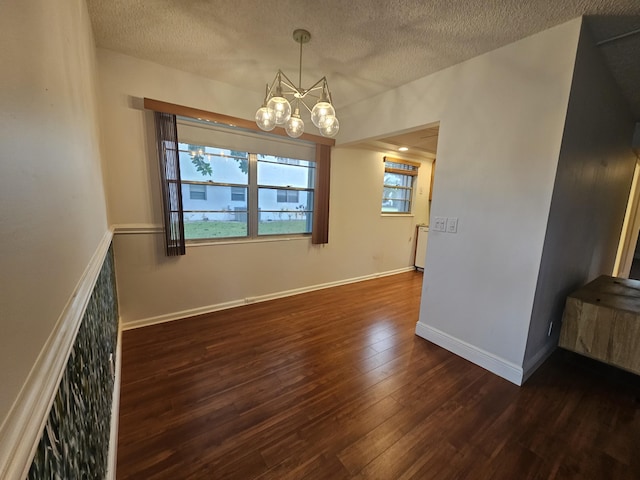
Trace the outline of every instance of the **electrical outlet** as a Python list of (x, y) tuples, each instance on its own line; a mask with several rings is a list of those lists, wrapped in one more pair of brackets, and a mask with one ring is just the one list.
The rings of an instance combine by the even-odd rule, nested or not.
[(449, 217), (448, 219), (447, 217), (446, 227), (446, 231), (449, 233), (457, 233), (458, 218), (456, 217)]

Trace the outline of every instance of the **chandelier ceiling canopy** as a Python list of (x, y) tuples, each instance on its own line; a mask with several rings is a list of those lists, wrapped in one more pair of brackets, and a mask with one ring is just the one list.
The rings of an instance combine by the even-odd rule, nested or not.
[(297, 29), (293, 33), (293, 39), (300, 44), (299, 74), (297, 87), (280, 69), (271, 84), (267, 84), (265, 98), (262, 106), (257, 110), (255, 118), (257, 124), (263, 131), (271, 131), (277, 126), (283, 126), (290, 137), (296, 138), (304, 133), (305, 124), (300, 115), (300, 106), (304, 107), (310, 114), (312, 123), (319, 129), (321, 135), (327, 137), (333, 137), (338, 133), (339, 127), (326, 77), (323, 77), (308, 88), (302, 88), (301, 82), (302, 68), (302, 46), (310, 41), (311, 35), (307, 30)]

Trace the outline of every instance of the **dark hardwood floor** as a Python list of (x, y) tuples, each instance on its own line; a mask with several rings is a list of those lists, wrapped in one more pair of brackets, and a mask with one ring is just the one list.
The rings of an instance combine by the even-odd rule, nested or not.
[(423, 274), (412, 272), (219, 312), (214, 314), (124, 332), (117, 479), (508, 479), (640, 479), (640, 378), (559, 349), (523, 387), (516, 386), (414, 335)]

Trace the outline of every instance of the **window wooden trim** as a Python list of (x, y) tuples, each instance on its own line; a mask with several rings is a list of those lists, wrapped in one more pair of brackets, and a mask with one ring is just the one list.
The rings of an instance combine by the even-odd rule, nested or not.
[[(147, 98), (144, 98), (144, 108), (158, 112), (162, 112), (170, 114), (214, 122), (234, 127), (238, 127), (259, 132), (263, 134), (273, 134), (290, 138), (282, 127), (277, 127), (273, 130), (269, 132), (265, 132), (258, 127), (254, 121), (189, 107), (161, 101)], [(320, 136), (307, 133), (303, 133), (298, 139), (306, 140), (317, 144), (335, 146), (335, 139)]]
[(405, 170), (394, 168), (389, 167), (385, 167), (385, 172), (391, 173), (395, 173), (410, 176), (417, 176), (419, 171), (415, 170)]
[(422, 163), (403, 159), (401, 159), (387, 156), (383, 156), (384, 162), (389, 162), (407, 165), (412, 166), (416, 168), (420, 168), (421, 164)]

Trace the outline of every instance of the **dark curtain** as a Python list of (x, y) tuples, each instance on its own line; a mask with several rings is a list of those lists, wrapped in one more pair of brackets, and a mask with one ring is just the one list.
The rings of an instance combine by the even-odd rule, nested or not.
[(331, 145), (316, 144), (316, 182), (314, 196), (314, 217), (312, 233), (312, 244), (325, 244), (329, 243), (328, 237), (329, 223), (329, 204), (330, 182), (331, 152)]
[(163, 197), (165, 238), (166, 242), (166, 254), (169, 256), (186, 255), (185, 240), (179, 160), (176, 115), (159, 112), (154, 112), (157, 146)]

